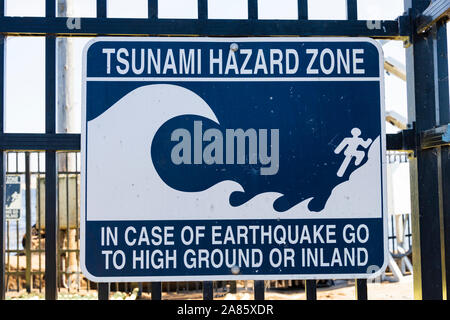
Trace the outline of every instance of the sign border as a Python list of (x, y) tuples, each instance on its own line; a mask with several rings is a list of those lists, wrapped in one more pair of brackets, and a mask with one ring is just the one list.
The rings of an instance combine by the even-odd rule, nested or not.
[[(138, 282), (171, 281), (196, 281), (237, 280), (287, 280), (302, 279), (306, 280), (337, 279), (370, 279), (380, 276), (387, 266), (389, 259), (387, 232), (387, 179), (385, 154), (386, 148), (385, 113), (384, 55), (380, 43), (373, 39), (365, 37), (347, 37), (343, 38), (335, 37), (219, 37), (98, 37), (91, 40), (84, 46), (82, 58), (82, 75), (81, 138), (80, 209), (80, 265), (82, 273), (90, 280), (96, 282)], [(380, 108), (381, 134), (380, 138), (381, 158), (381, 184), (382, 190), (381, 194), (383, 227), (383, 243), (384, 261), (380, 269), (372, 273), (350, 274), (298, 274), (218, 275), (181, 276), (140, 276), (118, 277), (98, 277), (91, 274), (86, 268), (86, 236), (86, 196), (85, 192), (87, 171), (85, 173), (87, 152), (86, 131), (86, 85), (88, 80), (87, 73), (87, 54), (90, 47), (96, 42), (178, 42), (184, 42), (301, 42), (369, 42), (378, 49), (379, 62)], [(166, 78), (165, 81), (186, 81), (179, 78)], [(133, 77), (133, 81), (144, 81), (145, 77)], [(333, 78), (322, 77), (323, 81), (333, 81)], [(277, 81), (276, 78), (268, 78), (262, 81)], [(356, 79), (342, 78), (342, 81), (351, 81)], [(245, 81), (240, 78), (233, 78), (234, 81)], [(287, 81), (296, 81), (295, 78), (288, 78)], [(196, 78), (191, 81), (202, 81)]]

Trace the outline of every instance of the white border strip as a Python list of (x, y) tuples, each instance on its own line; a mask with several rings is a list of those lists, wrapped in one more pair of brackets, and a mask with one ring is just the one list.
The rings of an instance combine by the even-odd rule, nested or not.
[(168, 81), (197, 82), (217, 81), (218, 82), (230, 82), (237, 81), (249, 82), (253, 81), (258, 82), (271, 82), (269, 81), (278, 82), (297, 81), (295, 82), (324, 81), (380, 81), (380, 77), (280, 77), (257, 77), (253, 78), (249, 77), (225, 77), (221, 78), (215, 77), (193, 77), (189, 78), (175, 77), (87, 77), (85, 81), (102, 82), (110, 82), (114, 81), (121, 82), (145, 82)]

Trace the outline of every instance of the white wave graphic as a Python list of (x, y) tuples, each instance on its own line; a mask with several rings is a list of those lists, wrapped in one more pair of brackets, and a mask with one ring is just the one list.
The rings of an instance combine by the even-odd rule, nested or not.
[[(285, 212), (276, 212), (273, 208), (273, 202), (283, 194), (275, 192), (268, 192), (259, 194), (239, 207), (232, 207), (229, 203), (229, 196), (236, 191), (244, 191), (242, 186), (234, 181), (222, 181), (202, 192), (185, 192), (176, 190), (163, 183), (154, 167), (150, 157), (151, 142), (159, 127), (171, 118), (187, 114), (198, 115), (219, 123), (214, 113), (205, 101), (193, 92), (180, 86), (165, 84), (157, 84), (139, 87), (126, 95), (101, 115), (87, 124), (87, 143), (88, 147), (87, 160), (86, 188), (87, 220), (176, 220), (225, 219), (324, 218), (381, 217), (380, 156), (379, 137), (372, 144), (366, 164), (353, 172), (349, 180), (335, 187), (324, 209), (320, 213), (308, 211), (307, 204), (312, 199), (307, 199)], [(368, 188), (362, 190), (361, 183)], [(349, 209), (349, 200), (353, 209)]]

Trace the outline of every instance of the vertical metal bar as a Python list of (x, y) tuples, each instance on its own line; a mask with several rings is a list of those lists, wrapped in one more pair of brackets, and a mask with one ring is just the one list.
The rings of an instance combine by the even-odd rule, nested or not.
[[(0, 223), (0, 300), (5, 300), (6, 295), (5, 276), (5, 252), (6, 238), (5, 229), (6, 225), (5, 212), (5, 154), (2, 149), (0, 157), (0, 200), (1, 204)], [(1, 85), (3, 85), (3, 81), (1, 81)], [(3, 36), (0, 36), (2, 38), (3, 38)]]
[(347, 0), (347, 20), (357, 20), (357, 0)]
[[(1, 207), (0, 214), (0, 300), (4, 300), (6, 296), (5, 291), (6, 291), (5, 280), (5, 242), (6, 244), (5, 229), (6, 222), (5, 215), (5, 170), (6, 166), (5, 151), (0, 150), (0, 203)], [(4, 133), (4, 91), (5, 63), (5, 45), (6, 39), (4, 35), (0, 35), (0, 135)], [(0, 0), (0, 17), (4, 16), (5, 3), (4, 0)]]
[(51, 18), (55, 17), (56, 15), (56, 0), (46, 0), (45, 15), (46, 17)]
[(395, 228), (394, 223), (395, 225), (395, 220), (393, 215), (391, 215), (391, 236), (392, 234), (390, 241), (391, 239), (391, 244), (394, 251), (395, 251), (396, 247), (395, 249), (396, 240), (395, 242), (396, 237), (395, 232)]
[(231, 281), (229, 282), (230, 286), (230, 293), (235, 294), (237, 293), (237, 282), (235, 281)]
[[(45, 232), (45, 296), (47, 300), (57, 300), (58, 276), (58, 253), (58, 244), (57, 197), (57, 160), (55, 151), (47, 151), (45, 155)], [(46, 72), (45, 78), (46, 84), (46, 94), (45, 123), (46, 133), (55, 133), (56, 129), (56, 38), (53, 36), (46, 36), (46, 50), (45, 54)], [(46, 1), (47, 5), (52, 1)], [(52, 11), (47, 7), (46, 11)]]
[(306, 287), (305, 285), (306, 292), (306, 299), (309, 300), (317, 300), (317, 299), (316, 280), (306, 280)]
[(356, 279), (355, 287), (356, 293), (356, 299), (359, 300), (368, 300), (367, 287), (367, 279)]
[(37, 188), (36, 202), (37, 210), (36, 215), (37, 213), (37, 223), (36, 223), (38, 231), (38, 255), (39, 267), (38, 271), (39, 287), (39, 292), (42, 292), (42, 279), (41, 274), (42, 270), (41, 239), (41, 234), (42, 236), (41, 229), (42, 224), (41, 219), (41, 193), (42, 191), (40, 186), (41, 174), (42, 170), (41, 169), (41, 157), (39, 153), (37, 158), (38, 164)]
[[(110, 291), (110, 283), (98, 283), (98, 288), (97, 286), (98, 294), (98, 299), (101, 300), (107, 300), (109, 299)], [(97, 18), (106, 18), (107, 16), (107, 0), (96, 0), (96, 11)]]
[[(15, 224), (16, 228), (15, 233), (16, 238), (15, 241), (16, 247), (14, 248), (18, 253), (19, 247), (19, 221), (17, 220), (16, 219)], [(19, 170), (19, 166), (18, 162), (19, 154), (20, 153), (16, 152), (16, 174), (18, 174)], [(19, 276), (16, 276), (16, 284), (17, 292), (21, 291), (20, 290), (20, 287)], [(18, 267), (19, 263), (19, 254), (16, 254), (16, 264)]]
[[(77, 204), (79, 203), (79, 187), (78, 178), (79, 174), (78, 169), (78, 155), (79, 154), (75, 153), (75, 163), (74, 172), (76, 173), (75, 178), (76, 176), (77, 181), (75, 189), (75, 195), (76, 213), (76, 217), (77, 231), (76, 240), (77, 238), (76, 245), (76, 257), (77, 261), (80, 261), (80, 249), (79, 245), (80, 231), (80, 215), (79, 208)], [(81, 264), (77, 263), (77, 276), (78, 286), (78, 290), (79, 292), (81, 288), (80, 281), (80, 265)], [(88, 281), (88, 285), (89, 287), (89, 283)]]
[(158, 0), (148, 0), (148, 18), (153, 20), (158, 18)]
[(298, 0), (298, 19), (307, 20), (308, 18), (308, 0)]
[(214, 298), (213, 285), (213, 281), (204, 281), (203, 284), (203, 300), (213, 300)]
[(411, 248), (412, 244), (411, 235), (412, 230), (411, 232), (411, 214), (408, 214), (406, 220), (407, 218), (407, 234), (404, 236), (407, 236), (408, 240), (408, 244)]
[[(440, 192), (441, 219), (440, 217), (441, 229), (441, 242), (443, 274), (443, 291), (444, 299), (449, 299), (450, 277), (450, 186), (450, 146), (441, 146), (440, 169), (440, 183), (441, 187)], [(447, 23), (443, 21), (436, 23), (436, 46), (435, 50), (436, 62), (436, 76), (435, 80), (437, 89), (437, 100), (439, 108), (439, 119), (438, 124), (442, 125), (450, 123), (449, 81), (448, 78), (448, 59), (447, 36)]]
[(449, 300), (450, 296), (450, 228), (450, 201), (449, 197), (450, 191), (450, 180), (448, 177), (450, 177), (450, 147), (446, 146), (441, 148), (441, 159), (442, 177), (447, 177), (447, 178), (442, 179), (442, 213), (443, 211), (442, 218), (443, 244), (443, 265), (444, 269), (443, 278), (443, 287), (444, 299)]
[(248, 0), (248, 19), (251, 20), (257, 20), (258, 18), (258, 0)]
[[(64, 152), (65, 158), (65, 185), (66, 191), (65, 196), (66, 200), (66, 228), (65, 232), (66, 238), (66, 243), (64, 256), (66, 260), (65, 269), (64, 271), (66, 282), (72, 274), (68, 273), (69, 269), (72, 272), (69, 268), (71, 268), (71, 248), (70, 236), (71, 232), (70, 223), (70, 214), (69, 216), (70, 209), (70, 205), (69, 200), (70, 202), (69, 191), (69, 177), (68, 170), (69, 172), (68, 162), (69, 154)], [(68, 291), (70, 292), (71, 288), (70, 284), (68, 282)], [(59, 175), (58, 178), (59, 181)]]
[(208, 18), (208, 0), (197, 0), (198, 8), (198, 19), (201, 20), (207, 20)]
[(26, 151), (25, 156), (25, 200), (26, 206), (25, 210), (26, 226), (26, 242), (25, 246), (26, 246), (25, 250), (26, 258), (26, 268), (25, 283), (26, 290), (29, 294), (31, 291), (31, 268), (32, 270), (31, 261), (32, 263), (31, 256), (31, 245), (32, 241), (31, 236), (32, 238), (31, 231), (31, 183), (30, 160), (30, 153)]
[(449, 88), (448, 71), (448, 58), (447, 35), (447, 22), (443, 21), (437, 22), (436, 41), (437, 65), (437, 83), (438, 93), (439, 115), (439, 124), (442, 125), (446, 124), (450, 122)]
[[(11, 270), (11, 266), (10, 261), (11, 257), (10, 248), (10, 221), (8, 220), (6, 220), (6, 250), (7, 254), (6, 261), (8, 267), (7, 268), (7, 272), (8, 274)], [(6, 278), (6, 282), (5, 289), (6, 291), (8, 288), (9, 273)]]
[(98, 300), (109, 300), (110, 292), (110, 283), (98, 283)]
[(152, 282), (151, 285), (151, 299), (154, 300), (161, 300), (162, 298), (161, 282)]
[(107, 16), (107, 0), (97, 0), (96, 4), (97, 12), (97, 17), (100, 18), (106, 18)]
[(140, 299), (142, 298), (143, 288), (143, 284), (144, 283), (140, 282), (138, 284), (138, 291), (137, 298)]
[(254, 283), (254, 299), (257, 300), (264, 300), (265, 298), (265, 281), (263, 280), (255, 280)]
[(47, 300), (57, 300), (58, 276), (58, 259), (57, 255), (58, 249), (58, 242), (57, 238), (58, 230), (56, 215), (57, 205), (57, 192), (56, 151), (46, 151), (46, 157), (45, 188), (45, 296)]
[[(442, 299), (442, 276), (439, 189), (439, 170), (438, 166), (439, 150), (435, 149), (420, 150), (416, 151), (416, 159), (410, 159), (411, 198), (413, 233), (414, 295), (415, 299), (438, 300)], [(412, 44), (406, 51), (408, 102), (408, 120), (410, 124), (415, 120), (417, 133), (432, 128), (436, 125), (435, 69), (435, 62), (433, 56), (435, 43), (431, 34), (417, 34), (413, 31), (412, 38)], [(406, 0), (405, 5), (414, 19), (428, 7), (430, 1), (420, 0)]]
[[(201, 22), (205, 22), (208, 18), (208, 0), (197, 0), (198, 9), (197, 7), (198, 15), (198, 20)], [(209, 281), (203, 281), (202, 284), (203, 296), (203, 300), (213, 300), (213, 282)], [(152, 285), (152, 299), (155, 300), (161, 300), (161, 297), (160, 297), (156, 295), (154, 299), (153, 289), (154, 288)], [(169, 283), (167, 283), (167, 290), (169, 293)], [(161, 289), (160, 285), (159, 287), (159, 291)]]

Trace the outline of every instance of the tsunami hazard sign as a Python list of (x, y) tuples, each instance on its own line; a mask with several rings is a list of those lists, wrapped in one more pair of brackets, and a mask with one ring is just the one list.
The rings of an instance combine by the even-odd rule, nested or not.
[(98, 38), (89, 43), (84, 50), (83, 86), (81, 255), (83, 272), (90, 279), (96, 281), (185, 281), (192, 280), (369, 278), (383, 272), (387, 262), (383, 54), (377, 42), (362, 38)]

